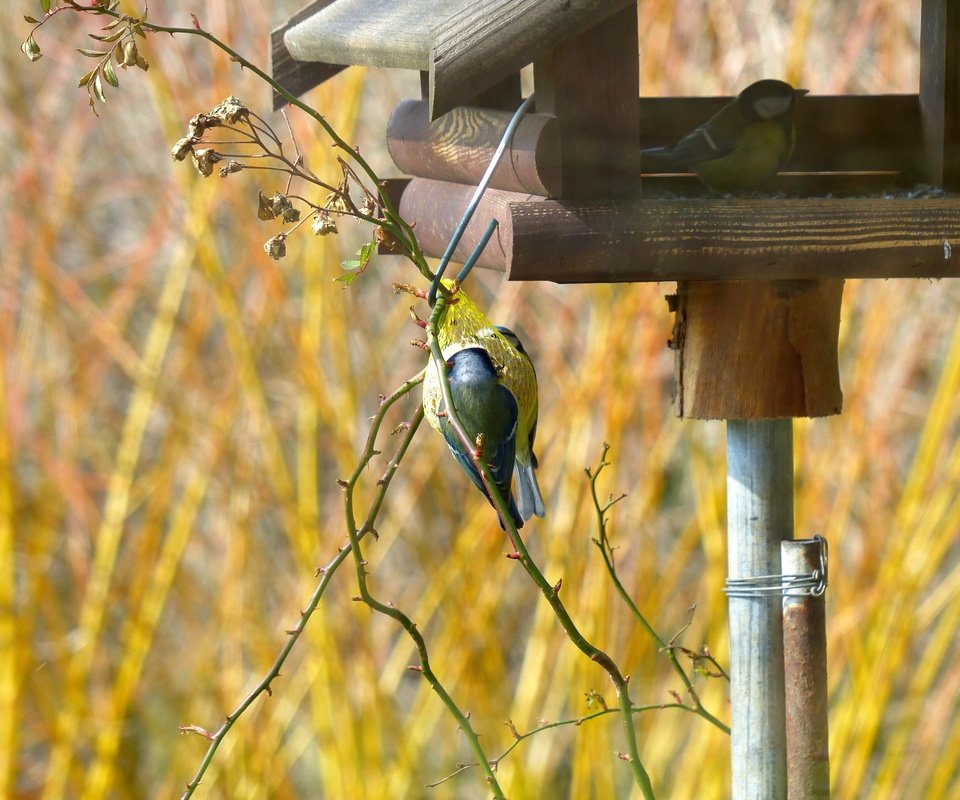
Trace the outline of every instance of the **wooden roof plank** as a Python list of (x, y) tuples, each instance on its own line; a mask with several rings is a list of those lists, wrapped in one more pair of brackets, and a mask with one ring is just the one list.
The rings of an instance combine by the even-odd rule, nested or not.
[(430, 64), (430, 102), (431, 119), (435, 119), (475, 95), (478, 89), (477, 80), (490, 85), (519, 70), (556, 45), (591, 28), (630, 4), (634, 0), (475, 0), (459, 13), (450, 14), (434, 28)]
[(410, 69), (426, 71), (429, 67), (433, 27), (446, 16), (460, 14), (470, 0), (447, 0), (442, 4), (432, 0), (337, 0), (304, 19), (285, 33), (285, 43), (292, 56), (299, 61), (319, 61), (338, 64)]

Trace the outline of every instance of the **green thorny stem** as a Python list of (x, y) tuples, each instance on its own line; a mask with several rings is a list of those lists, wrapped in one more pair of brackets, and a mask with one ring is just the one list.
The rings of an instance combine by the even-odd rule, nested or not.
[[(498, 512), (507, 525), (506, 532), (515, 551), (511, 557), (519, 561), (550, 605), (571, 642), (591, 660), (599, 664), (609, 676), (615, 687), (627, 739), (627, 754), (620, 756), (630, 763), (636, 783), (646, 800), (655, 800), (654, 792), (648, 775), (641, 761), (632, 717), (634, 708), (629, 696), (628, 678), (624, 677), (611, 657), (587, 640), (576, 626), (559, 597), (560, 583), (550, 584), (531, 557), (513, 521), (505, 500), (502, 496), (476, 443), (469, 436), (458, 418), (452, 402), (446, 365), (437, 338), (437, 331), (450, 299), (440, 294), (427, 324), (427, 340), (432, 358), (427, 368), (435, 368), (439, 371), (444, 408), (449, 422), (465, 447), (471, 454)], [(480, 765), (489, 773), (490, 765), (484, 760)]]
[(604, 442), (599, 464), (593, 472), (588, 466), (585, 471), (589, 479), (592, 497), (596, 513), (599, 538), (592, 540), (601, 552), (606, 568), (618, 594), (647, 633), (653, 638), (661, 652), (667, 655), (675, 671), (680, 678), (691, 701), (691, 705), (676, 703), (678, 707), (688, 710), (698, 715), (729, 735), (730, 728), (706, 709), (702, 704), (690, 678), (679, 662), (674, 639), (667, 641), (661, 637), (648, 621), (627, 592), (618, 575), (614, 557), (614, 548), (607, 537), (607, 511), (626, 496), (611, 497), (605, 504), (600, 502), (597, 490), (597, 481), (604, 468), (610, 464), (605, 460), (610, 446)]
[[(345, 513), (357, 575), (358, 586), (360, 594), (358, 598), (376, 612), (394, 619), (415, 643), (419, 657), (420, 665), (409, 669), (420, 672), (456, 721), (478, 759), (495, 798), (505, 800), (505, 796), (498, 782), (494, 771), (466, 714), (460, 709), (432, 670), (425, 641), (414, 622), (402, 611), (375, 598), (368, 588), (366, 565), (360, 545), (361, 539), (369, 533), (375, 532), (374, 525), (379, 502), (375, 502), (367, 517), (358, 529), (353, 504), (354, 488), (365, 467), (365, 461), (361, 460), (350, 479), (344, 483), (345, 495)], [(419, 425), (423, 418), (423, 409), (420, 405), (414, 424)], [(372, 445), (372, 438), (368, 442), (368, 452)]]
[[(357, 550), (361, 538), (374, 530), (375, 522), (390, 484), (423, 418), (423, 411), (420, 405), (383, 474), (377, 481), (378, 490), (370, 506), (362, 532), (357, 532), (354, 527), (350, 528), (350, 543), (341, 549), (336, 557), (326, 565), (318, 569), (320, 579), (296, 626), (287, 631), (288, 639), (268, 672), (243, 700), (226, 718), (222, 725), (212, 734), (194, 725), (180, 726), (182, 732), (199, 734), (210, 740), (210, 744), (195, 774), (181, 796), (181, 800), (191, 798), (200, 784), (220, 745), (233, 725), (252, 703), (262, 694), (272, 695), (272, 682), (280, 675), (280, 671), (318, 605), (333, 575), (351, 552)], [(401, 398), (422, 382), (423, 372), (405, 382), (389, 396), (382, 399), (377, 414), (373, 417), (364, 449), (350, 481), (344, 484), (349, 496), (361, 474), (378, 452), (375, 448), (376, 439), (388, 410)]]
[[(83, 13), (108, 16), (126, 22), (139, 22), (143, 31), (199, 36), (224, 52), (234, 61), (257, 76), (266, 83), (289, 104), (298, 108), (318, 123), (333, 142), (335, 147), (341, 150), (354, 161), (376, 187), (384, 218), (378, 221), (379, 226), (392, 236), (396, 244), (424, 277), (431, 281), (434, 277), (433, 271), (428, 266), (412, 226), (401, 217), (386, 191), (380, 178), (355, 147), (346, 142), (320, 113), (291, 93), (266, 72), (238, 53), (216, 36), (200, 27), (168, 26), (146, 21), (146, 7), (143, 16), (138, 18), (101, 6), (82, 6), (75, 0), (66, 0), (62, 7)], [(53, 10), (40, 24), (46, 21), (57, 9)]]

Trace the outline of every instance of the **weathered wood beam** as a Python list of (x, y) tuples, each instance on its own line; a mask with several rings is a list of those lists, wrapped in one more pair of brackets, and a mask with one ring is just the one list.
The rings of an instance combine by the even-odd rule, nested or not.
[[(394, 110), (387, 127), (387, 143), (390, 154), (398, 168), (406, 174), (477, 186), (484, 173), (512, 116), (510, 112), (460, 106), (431, 124), (427, 102), (404, 100)], [(556, 119), (550, 116), (534, 114), (524, 117), (514, 134), (511, 145), (493, 176), (491, 184), (494, 188), (545, 196), (557, 194), (560, 188), (558, 140)]]
[[(426, 255), (438, 258), (443, 255), (462, 216), (475, 191), (473, 186), (417, 178), (406, 182), (405, 186), (399, 181), (389, 181), (387, 189), (393, 199), (400, 191), (398, 210), (402, 217), (413, 225), (421, 247)], [(484, 195), (453, 256), (455, 262), (464, 263), (482, 237), (490, 220), (496, 218), (502, 222), (510, 220), (510, 202), (532, 200), (533, 195), (489, 189)], [(508, 251), (504, 249), (504, 231), (502, 226), (489, 242), (478, 262), (479, 266), (503, 271), (508, 259)]]
[(506, 267), (510, 279), (573, 282), (745, 279), (813, 279), (851, 277), (960, 277), (960, 213), (960, 199), (901, 199), (869, 198), (829, 199), (761, 199), (648, 200), (624, 205), (564, 205), (555, 201), (511, 203), (509, 219), (501, 221), (505, 252), (512, 254)]
[[(483, 86), (477, 87), (478, 76), (483, 76), (483, 83), (491, 85), (520, 70), (543, 52), (543, 42), (553, 42), (571, 30), (583, 30), (602, 22), (626, 6), (635, 5), (631, 0), (582, 0), (576, 3), (565, 0), (475, 0), (460, 12), (437, 21), (431, 32), (432, 40), (430, 59), (430, 117), (435, 119), (463, 102), (464, 97), (474, 97)], [(633, 51), (634, 71), (638, 71), (636, 50)], [(524, 26), (516, 25), (521, 18)]]
[(562, 195), (567, 198), (587, 198), (621, 196), (636, 191), (637, 187), (623, 177), (630, 172), (637, 173), (639, 71), (636, 4), (632, 4), (581, 35), (562, 43), (534, 61), (534, 77), (537, 111), (556, 115), (559, 123)]
[(840, 413), (842, 404), (837, 349), (843, 280), (724, 281), (680, 281), (675, 302), (676, 316), (671, 345), (675, 352), (674, 411), (678, 417), (701, 419), (760, 419), (827, 416)]
[[(314, 15), (325, 7), (330, 5), (336, 0), (314, 0), (270, 33), (271, 61), (270, 72), (277, 82), (293, 95), (298, 97), (343, 70), (344, 66), (320, 62), (298, 61), (291, 54), (284, 41), (284, 35), (291, 28)], [(272, 94), (274, 111), (281, 109), (288, 102), (275, 90)]]
[(927, 180), (934, 185), (953, 190), (960, 188), (960, 6), (953, 0), (921, 0), (921, 56), (920, 101), (927, 160)]
[[(650, 199), (626, 203), (566, 203), (489, 189), (454, 260), (464, 260), (492, 217), (500, 221), (499, 232), (479, 263), (508, 273), (511, 280), (546, 280), (562, 283), (625, 281), (872, 278), (921, 278), (960, 277), (960, 198), (852, 198)], [(399, 211), (413, 223), (427, 255), (440, 256), (475, 189), (469, 186), (414, 178), (403, 192)]]

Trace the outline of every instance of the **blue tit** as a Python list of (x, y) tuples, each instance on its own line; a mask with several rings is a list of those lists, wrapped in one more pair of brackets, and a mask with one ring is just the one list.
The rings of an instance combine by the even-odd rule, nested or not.
[[(452, 403), (462, 426), (472, 442), (482, 433), (482, 457), (488, 466), (492, 477), (508, 507), (515, 526), (520, 529), (524, 523), (512, 494), (511, 485), (514, 468), (518, 413), (517, 401), (511, 391), (504, 386), (487, 351), (480, 347), (469, 347), (458, 351), (451, 356), (448, 363), (448, 376)], [(494, 504), (471, 454), (452, 426), (446, 414), (440, 414), (439, 421), (441, 432), (455, 458), (477, 488)], [(504, 522), (497, 514), (500, 527), (505, 530)]]
[[(535, 471), (539, 465), (534, 449), (538, 420), (538, 399), (536, 373), (531, 359), (516, 334), (505, 326), (497, 325), (496, 329), (516, 350), (522, 357), (529, 372), (533, 377), (533, 390), (524, 397), (521, 404), (527, 404), (526, 408), (521, 409), (520, 417), (527, 422), (527, 447), (523, 447), (518, 443), (516, 450), (517, 501), (518, 510), (525, 521), (533, 515), (545, 517), (545, 508)], [(518, 430), (518, 437), (522, 435), (523, 430)]]
[[(515, 444), (518, 481), (517, 498), (525, 520), (533, 514), (543, 516), (544, 504), (533, 471), (537, 465), (531, 449), (537, 421), (538, 408), (536, 375), (530, 358), (524, 353), (515, 336), (511, 340), (495, 326), (462, 289), (457, 289), (439, 324), (437, 336), (444, 358), (449, 360), (456, 352), (473, 347), (481, 347), (487, 352), (503, 385), (507, 388), (517, 401), (519, 417)], [(437, 430), (441, 430), (438, 412), (443, 398), (439, 377), (433, 365), (427, 365), (423, 391), (423, 406), (427, 422)], [(444, 279), (445, 288), (454, 289), (454, 283)]]
[(755, 189), (777, 173), (791, 157), (795, 142), (794, 112), (797, 99), (806, 94), (808, 90), (796, 89), (781, 80), (765, 79), (751, 84), (706, 122), (671, 146), (641, 150), (641, 169), (645, 172), (693, 171), (711, 190), (725, 193)]

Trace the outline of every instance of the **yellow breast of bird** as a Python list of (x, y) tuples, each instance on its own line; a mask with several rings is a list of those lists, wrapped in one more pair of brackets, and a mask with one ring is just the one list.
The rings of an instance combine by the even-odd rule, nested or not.
[(696, 169), (697, 173), (710, 188), (724, 192), (753, 189), (759, 186), (779, 171), (789, 158), (793, 148), (792, 138), (777, 121), (753, 122), (743, 130), (737, 147), (726, 155), (700, 163)]
[[(516, 459), (524, 464), (529, 464), (529, 433), (537, 417), (537, 387), (536, 376), (531, 363), (502, 336), (482, 311), (461, 291), (456, 296), (457, 301), (449, 306), (438, 330), (438, 342), (444, 357), (448, 359), (458, 351), (469, 347), (480, 346), (486, 350), (499, 374), (500, 382), (513, 393), (518, 405), (518, 419), (516, 439)], [(427, 365), (423, 389), (423, 406), (426, 419), (431, 426), (439, 431), (438, 411), (442, 406), (442, 393), (439, 376), (435, 366), (432, 362)]]

